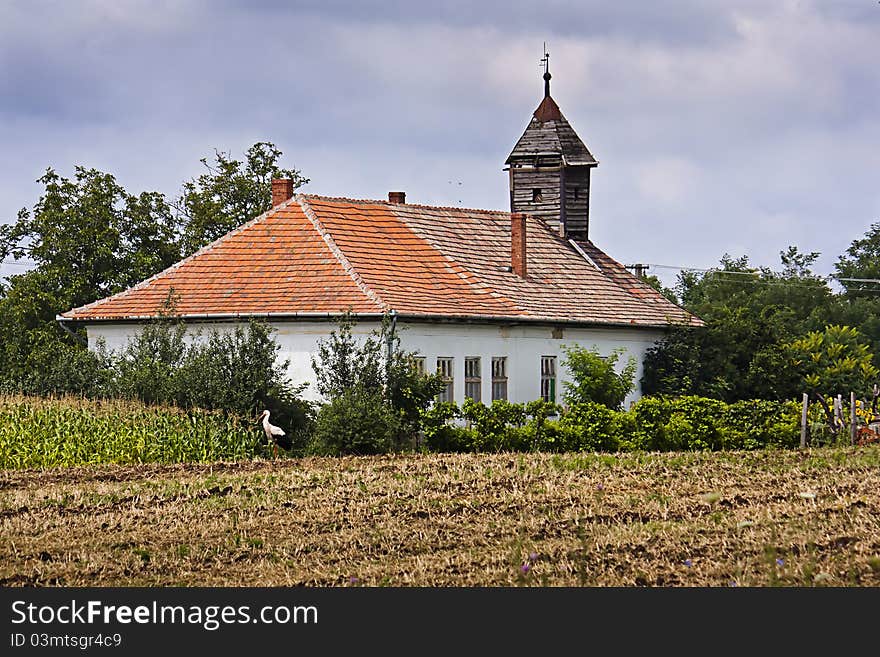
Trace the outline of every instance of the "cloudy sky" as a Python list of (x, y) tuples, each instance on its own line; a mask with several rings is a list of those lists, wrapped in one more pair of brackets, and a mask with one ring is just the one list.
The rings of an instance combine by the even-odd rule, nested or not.
[[(502, 166), (542, 96), (540, 60), (544, 41), (551, 55), (552, 96), (600, 163), (593, 176), (591, 238), (618, 261), (697, 267), (714, 267), (724, 253), (749, 256), (753, 263), (778, 268), (778, 253), (789, 245), (820, 252), (819, 271), (829, 274), (838, 255), (880, 218), (880, 4), (875, 0), (683, 0), (664, 2), (610, 2), (599, 0), (376, 2), (365, 0), (161, 1), (91, 0), (55, 2), (0, 0), (0, 221), (13, 221), (19, 208), (33, 206), (41, 191), (35, 181), (48, 166), (69, 177), (77, 164), (113, 173), (128, 191), (156, 190), (174, 196), (184, 181), (201, 173), (200, 159), (219, 149), (239, 158), (256, 141), (272, 141), (283, 151), (282, 165), (301, 170), (311, 181), (304, 192), (362, 198), (384, 198), (389, 190), (405, 190), (410, 202), (508, 210), (507, 176)], [(671, 282), (676, 271), (654, 267), (651, 271)], [(21, 266), (3, 265), (0, 274), (21, 271)]]

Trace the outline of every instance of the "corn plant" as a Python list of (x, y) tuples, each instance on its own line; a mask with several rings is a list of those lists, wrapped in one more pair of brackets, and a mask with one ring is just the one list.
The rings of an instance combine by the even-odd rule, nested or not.
[(153, 462), (164, 463), (248, 459), (260, 454), (263, 449), (262, 434), (257, 425), (236, 416), (198, 409), (181, 410), (177, 408), (150, 406), (128, 401), (90, 401), (71, 397), (50, 399), (18, 396), (0, 396), (0, 469), (45, 468), (103, 463), (132, 464)]

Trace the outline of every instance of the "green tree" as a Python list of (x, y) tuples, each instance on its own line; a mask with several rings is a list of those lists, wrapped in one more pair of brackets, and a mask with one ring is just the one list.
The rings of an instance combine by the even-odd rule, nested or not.
[[(111, 174), (76, 166), (73, 178), (65, 178), (51, 168), (38, 180), (45, 188), (34, 207), (21, 209), (15, 222), (0, 227), (0, 259), (27, 259), (34, 263), (33, 269), (0, 282), (0, 383), (5, 389), (39, 391), (41, 381), (46, 381), (46, 391), (66, 392), (55, 388), (69, 379), (71, 392), (81, 393), (90, 388), (81, 373), (100, 370), (100, 364), (71, 356), (57, 363), (59, 350), (84, 348), (84, 332), (69, 334), (54, 320), (57, 314), (117, 293), (161, 271), (192, 251), (263, 212), (271, 205), (271, 178), (291, 177), (297, 187), (308, 181), (299, 172), (278, 167), (279, 150), (269, 142), (257, 142), (248, 151), (244, 164), (218, 152), (214, 164), (202, 159), (209, 172), (183, 185), (183, 192), (172, 206), (159, 192), (127, 193)], [(78, 372), (65, 372), (65, 363), (80, 362)]]
[(814, 331), (784, 345), (789, 364), (797, 374), (806, 392), (823, 407), (833, 432), (837, 430), (831, 410), (826, 400), (826, 396), (845, 395), (848, 399), (850, 391), (860, 396), (870, 396), (880, 371), (873, 363), (874, 357), (857, 329), (847, 326), (831, 325), (820, 331)]
[[(72, 180), (50, 169), (37, 180), (46, 188), (32, 210), (24, 208), (19, 212), (17, 221), (0, 229), (0, 258), (25, 258), (35, 263), (35, 268), (64, 302), (79, 305), (116, 293), (155, 273), (179, 259), (173, 215), (163, 196), (155, 191), (132, 195), (125, 191), (110, 174), (77, 166)], [(15, 286), (16, 276), (10, 284)]]
[(23, 274), (11, 276), (0, 295), (0, 371), (7, 382), (19, 382), (35, 376), (35, 368), (49, 362), (60, 344), (74, 345), (78, 342), (58, 326), (54, 319), (58, 313), (118, 292), (170, 265), (179, 258), (172, 211), (160, 193), (150, 192), (134, 195), (125, 191), (111, 174), (76, 166), (74, 178), (68, 179), (50, 169), (38, 180), (44, 187), (44, 192), (32, 209), (22, 208), (16, 221), (0, 228), (0, 258), (28, 259), (34, 263), (34, 268)]
[(841, 255), (835, 265), (836, 275), (843, 289), (841, 314), (837, 322), (856, 327), (869, 343), (875, 356), (874, 364), (880, 367), (880, 283), (871, 281), (880, 281), (880, 222), (872, 224), (864, 236), (853, 241), (845, 253)]
[(563, 364), (570, 371), (573, 381), (566, 381), (564, 398), (565, 404), (574, 405), (594, 402), (616, 410), (621, 408), (626, 397), (633, 389), (637, 364), (634, 357), (630, 357), (625, 365), (618, 372), (618, 359), (627, 352), (622, 348), (615, 349), (606, 357), (601, 356), (596, 347), (586, 348), (579, 345), (570, 345), (562, 347), (566, 355)]
[(766, 268), (751, 267), (747, 257), (734, 259), (726, 255), (721, 259), (720, 267), (704, 273), (684, 272), (679, 276), (678, 290), (683, 306), (704, 320), (705, 327), (697, 328), (671, 327), (665, 336), (646, 353), (641, 389), (647, 394), (700, 395), (731, 401), (754, 398), (783, 399), (797, 393), (797, 378), (785, 368), (780, 368), (782, 344), (812, 330), (820, 330), (840, 316), (840, 303), (823, 278), (814, 274), (811, 269), (818, 257), (818, 253), (802, 253), (794, 246), (780, 253), (783, 270), (778, 274)]
[(846, 293), (849, 298), (868, 297), (874, 299), (880, 291), (880, 283), (867, 281), (872, 280), (880, 280), (880, 221), (872, 224), (866, 234), (861, 238), (854, 240), (844, 254), (839, 257), (835, 265), (836, 277), (844, 279), (856, 279), (840, 281)]
[[(357, 445), (357, 453), (382, 451), (412, 447), (419, 431), (422, 415), (445, 385), (437, 374), (423, 374), (417, 370), (414, 353), (403, 350), (393, 316), (386, 314), (379, 328), (358, 339), (352, 334), (355, 321), (350, 313), (344, 313), (327, 339), (320, 340), (312, 362), (318, 392), (328, 401), (319, 410), (313, 451), (320, 453), (340, 453)], [(334, 438), (332, 434), (337, 422), (349, 423), (345, 440)], [(376, 431), (377, 423), (384, 423), (385, 430)], [(368, 427), (370, 434), (361, 435)]]
[(678, 304), (679, 301), (675, 291), (665, 286), (659, 278), (655, 275), (646, 274), (641, 277), (641, 279), (672, 302)]
[(368, 390), (376, 390), (382, 388), (383, 382), (382, 346), (379, 340), (380, 336), (375, 334), (367, 335), (361, 341), (355, 337), (353, 332), (356, 322), (351, 313), (347, 311), (337, 319), (336, 328), (331, 331), (327, 339), (319, 340), (315, 354), (311, 358), (312, 367), (316, 375), (316, 389), (321, 396), (330, 400), (342, 395), (348, 389), (359, 386)]
[(298, 170), (281, 168), (277, 165), (282, 152), (271, 142), (257, 142), (246, 151), (244, 162), (234, 159), (227, 153), (216, 151), (212, 162), (205, 158), (200, 159), (207, 172), (183, 184), (182, 194), (172, 203), (182, 224), (181, 248), (184, 254), (190, 254), (271, 208), (271, 179), (276, 178), (288, 178), (293, 180), (294, 190), (309, 182)]

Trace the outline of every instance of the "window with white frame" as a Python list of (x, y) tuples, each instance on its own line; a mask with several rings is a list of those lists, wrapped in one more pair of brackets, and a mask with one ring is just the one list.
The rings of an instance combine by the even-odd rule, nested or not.
[(556, 356), (541, 356), (541, 396), (544, 401), (554, 403), (556, 402)]
[(450, 357), (437, 357), (437, 373), (447, 385), (438, 395), (437, 402), (450, 402), (454, 401), (454, 382), (453, 373), (454, 359)]
[(507, 361), (507, 357), (492, 357), (492, 400), (507, 400), (508, 396)]
[(481, 402), (481, 361), (480, 357), (465, 357), (465, 398), (469, 398), (477, 402)]

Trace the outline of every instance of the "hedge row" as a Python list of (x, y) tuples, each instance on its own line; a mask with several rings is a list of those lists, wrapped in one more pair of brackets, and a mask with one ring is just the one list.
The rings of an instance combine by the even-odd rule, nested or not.
[(595, 403), (580, 403), (566, 408), (540, 401), (523, 404), (495, 401), (489, 406), (468, 400), (459, 408), (454, 402), (437, 404), (423, 414), (423, 448), (434, 452), (565, 451), (663, 451), (756, 449), (771, 446), (789, 448), (799, 446), (801, 405), (794, 401), (747, 400), (729, 404), (719, 400), (693, 396), (675, 398), (644, 397), (625, 411), (616, 411)]

